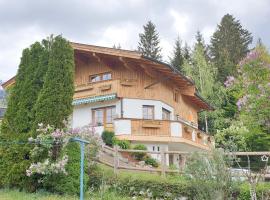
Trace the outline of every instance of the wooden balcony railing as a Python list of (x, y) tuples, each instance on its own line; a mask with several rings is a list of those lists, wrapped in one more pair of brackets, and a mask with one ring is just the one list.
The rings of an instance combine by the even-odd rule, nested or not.
[[(192, 142), (207, 146), (213, 145), (214, 141), (212, 137), (204, 132), (199, 130), (192, 125), (188, 125), (188, 124), (181, 121), (163, 120), (156, 120), (134, 119), (123, 119), (126, 120), (130, 120), (131, 122), (131, 135), (134, 136), (142, 136), (171, 137), (177, 137), (185, 139)], [(179, 129), (175, 129), (175, 127), (172, 131), (171, 125), (172, 123), (177, 124), (179, 124)], [(118, 119), (116, 120), (120, 120), (122, 119)]]

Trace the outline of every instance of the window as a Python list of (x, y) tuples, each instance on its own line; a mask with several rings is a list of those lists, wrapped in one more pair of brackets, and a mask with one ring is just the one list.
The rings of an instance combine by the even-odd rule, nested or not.
[(95, 109), (92, 111), (93, 121), (94, 124), (99, 126), (110, 123), (113, 123), (113, 121), (116, 117), (116, 110), (115, 106), (109, 106), (111, 107), (107, 107)]
[(154, 119), (154, 106), (152, 106), (144, 105), (143, 108), (143, 119)]
[(112, 74), (110, 73), (104, 73), (102, 74), (92, 75), (89, 77), (89, 81), (92, 82), (96, 82), (110, 80), (112, 79)]
[(155, 151), (155, 146), (154, 147), (153, 145), (152, 150)]
[(157, 149), (158, 153), (160, 151), (160, 147), (158, 145)]
[(112, 73), (105, 73), (107, 74), (103, 74), (102, 79), (103, 80), (111, 80), (112, 79), (111, 74)]
[(165, 120), (170, 120), (170, 111), (164, 108), (162, 108), (162, 119)]
[(113, 123), (113, 121), (115, 118), (116, 112), (115, 114), (116, 110), (115, 107), (108, 107), (110, 108), (106, 108), (106, 123)]
[(173, 96), (175, 102), (178, 102), (179, 100), (179, 95), (178, 91), (174, 91)]
[(93, 111), (94, 120), (93, 118), (94, 124), (99, 125), (103, 125), (104, 119), (103, 115), (104, 113), (103, 109), (97, 109)]
[(101, 80), (101, 79), (100, 75), (95, 75), (90, 77), (90, 82), (97, 82)]

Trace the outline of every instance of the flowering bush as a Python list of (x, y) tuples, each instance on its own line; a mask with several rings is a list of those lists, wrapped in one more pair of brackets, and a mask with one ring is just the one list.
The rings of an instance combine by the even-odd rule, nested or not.
[[(34, 161), (26, 171), (26, 175), (36, 180), (40, 185), (42, 187), (46, 186), (46, 189), (51, 190), (54, 192), (64, 192), (73, 193), (78, 189), (74, 185), (79, 184), (78, 180), (80, 163), (80, 153), (79, 144), (72, 141), (72, 138), (77, 137), (84, 139), (90, 142), (90, 144), (86, 146), (86, 158), (87, 160), (85, 169), (87, 170), (93, 163), (93, 159), (96, 155), (99, 148), (103, 143), (99, 136), (95, 132), (94, 128), (90, 126), (74, 129), (64, 128), (66, 129), (57, 129), (49, 125), (45, 127), (39, 123), (38, 134), (36, 138), (29, 138), (29, 142), (34, 144), (34, 147), (30, 153), (31, 160)], [(69, 180), (65, 180), (67, 176), (68, 174)], [(69, 186), (63, 186), (69, 183)]]

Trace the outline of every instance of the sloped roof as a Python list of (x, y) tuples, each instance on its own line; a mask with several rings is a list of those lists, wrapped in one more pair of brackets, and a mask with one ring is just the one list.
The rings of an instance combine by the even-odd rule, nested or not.
[[(194, 82), (189, 78), (184, 75), (176, 69), (167, 63), (150, 58), (145, 56), (141, 53), (137, 51), (126, 50), (92, 45), (70, 42), (71, 45), (75, 51), (89, 53), (93, 53), (97, 54), (123, 58), (133, 62), (140, 62), (148, 68), (152, 68), (156, 70), (160, 74), (164, 75), (180, 85), (184, 87), (189, 86), (195, 86)], [(212, 110), (214, 109), (196, 92), (194, 94), (190, 95), (185, 94), (184, 96), (194, 103), (198, 105), (201, 109)], [(10, 79), (1, 85), (5, 88), (9, 87), (11, 85), (15, 82), (15, 76)]]

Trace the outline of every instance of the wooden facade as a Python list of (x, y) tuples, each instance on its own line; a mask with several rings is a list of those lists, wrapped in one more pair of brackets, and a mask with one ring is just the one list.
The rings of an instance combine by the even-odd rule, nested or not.
[[(197, 93), (194, 83), (189, 79), (167, 64), (147, 58), (135, 51), (131, 51), (74, 43), (70, 43), (74, 49), (75, 71), (75, 78), (74, 82), (75, 86), (74, 100), (112, 94), (116, 94), (118, 99), (125, 99), (152, 100), (159, 101), (173, 108), (174, 114), (169, 120), (159, 120), (131, 119), (131, 135), (122, 135), (118, 138), (132, 140), (170, 142), (184, 142), (205, 149), (209, 148), (214, 139), (197, 129), (198, 125), (198, 112), (202, 110), (212, 110), (211, 106), (206, 103)], [(182, 121), (181, 137), (173, 137), (171, 134), (171, 123)], [(105, 129), (110, 130), (115, 130), (113, 123), (103, 124)], [(15, 82), (14, 77), (2, 85), (7, 88)], [(102, 76), (110, 78), (100, 79)], [(116, 120), (122, 119), (119, 115)], [(93, 82), (98, 76), (99, 78)]]

